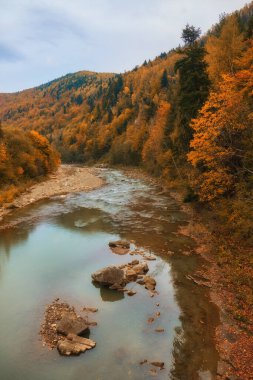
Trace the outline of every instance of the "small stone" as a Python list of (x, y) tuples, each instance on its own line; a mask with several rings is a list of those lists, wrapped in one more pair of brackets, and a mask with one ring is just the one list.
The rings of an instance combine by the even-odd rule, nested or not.
[(132, 296), (136, 294), (138, 292), (131, 290), (127, 292), (128, 296)]
[(165, 329), (163, 328), (156, 328), (155, 331), (160, 333), (165, 332)]
[(156, 361), (149, 363), (154, 366), (159, 367), (161, 369), (165, 368), (164, 367), (164, 362)]
[(96, 313), (98, 310), (98, 308), (86, 307), (85, 308), (84, 306), (83, 311), (94, 313)]
[(97, 322), (93, 321), (89, 321), (88, 323), (87, 321), (88, 326), (94, 327), (98, 325)]
[(140, 362), (140, 365), (146, 364), (148, 362), (145, 358), (144, 360)]
[(156, 281), (153, 277), (147, 276), (144, 277), (145, 288), (151, 291), (155, 290), (156, 285)]
[(109, 242), (109, 247), (114, 247), (112, 248), (117, 247), (125, 248), (129, 249), (130, 247), (130, 243), (126, 241), (122, 241), (120, 240), (118, 241), (113, 241)]
[(156, 259), (157, 258), (153, 255), (144, 255), (143, 258), (149, 261), (155, 261)]
[(133, 265), (134, 266), (139, 264), (139, 260), (134, 260), (130, 263), (128, 264), (132, 266)]

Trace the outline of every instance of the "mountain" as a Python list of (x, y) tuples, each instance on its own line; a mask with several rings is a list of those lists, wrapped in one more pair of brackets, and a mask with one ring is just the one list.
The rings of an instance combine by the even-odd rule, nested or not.
[[(91, 162), (101, 160), (116, 164), (144, 165), (153, 173), (169, 178), (185, 177), (184, 168), (188, 174), (187, 156), (193, 136), (193, 130), (190, 125), (192, 119), (196, 117), (198, 112), (207, 99), (209, 91), (219, 82), (223, 74), (237, 70), (236, 60), (252, 39), (253, 23), (253, 2), (231, 15), (222, 15), (218, 24), (214, 25), (206, 35), (200, 39), (198, 28), (187, 27), (183, 46), (162, 54), (152, 61), (146, 61), (140, 66), (124, 74), (81, 72), (70, 74), (35, 88), (12, 94), (0, 94), (0, 119), (5, 129), (11, 126), (26, 130), (35, 130), (47, 138), (60, 153), (64, 162)], [(236, 44), (229, 39), (233, 35), (237, 36)], [(232, 58), (234, 64), (227, 63)], [(182, 167), (180, 175), (177, 167)]]
[[(133, 119), (146, 117), (149, 121), (154, 114), (160, 96), (168, 98), (161, 86), (161, 79), (166, 68), (169, 81), (173, 82), (174, 72), (174, 65), (178, 57), (177, 53), (172, 52), (168, 55), (164, 53), (153, 62), (146, 63), (142, 66), (122, 75), (110, 74), (101, 74), (83, 71), (74, 74), (70, 74), (38, 87), (13, 94), (0, 94), (0, 115), (3, 125), (7, 126), (11, 125), (25, 129), (34, 129), (47, 137), (57, 148), (61, 153), (64, 161), (86, 161), (90, 159), (98, 159), (108, 151), (109, 140), (102, 142), (108, 135), (109, 125), (112, 130), (117, 130), (119, 135), (122, 134), (125, 124), (133, 121), (138, 129), (139, 122)], [(101, 141), (96, 143), (91, 139), (98, 135)]]

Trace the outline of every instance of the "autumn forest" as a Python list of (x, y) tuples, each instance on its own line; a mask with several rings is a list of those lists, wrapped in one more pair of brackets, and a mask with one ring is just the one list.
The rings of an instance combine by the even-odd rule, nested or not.
[(120, 74), (83, 71), (67, 75), (35, 88), (12, 94), (0, 94), (0, 205), (9, 204), (20, 191), (55, 170), (60, 163), (105, 164), (111, 167), (118, 166), (140, 167), (161, 180), (167, 189), (180, 189), (185, 203), (189, 203), (211, 220), (211, 228), (218, 243), (216, 262), (221, 268), (227, 287), (236, 289), (238, 297), (230, 307), (230, 312), (246, 331), (253, 331), (247, 324), (253, 299), (252, 265), (253, 223), (253, 21), (253, 2), (235, 13), (221, 15), (219, 22), (203, 35), (198, 27), (187, 24), (181, 33), (182, 44), (171, 51), (162, 53), (153, 60), (147, 60), (130, 71)]
[[(220, 202), (226, 205), (227, 215), (223, 215), (232, 230), (240, 231), (246, 239), (252, 237), (252, 192), (253, 156), (252, 113), (253, 9), (252, 4), (231, 15), (222, 15), (219, 22), (205, 35), (201, 37), (199, 28), (187, 25), (182, 34), (183, 45), (167, 53), (163, 53), (153, 61), (147, 61), (122, 75), (85, 72), (71, 74), (36, 88), (18, 93), (0, 95), (1, 141), (1, 199), (4, 199), (6, 189), (18, 185), (21, 181), (48, 173), (58, 165), (58, 155), (52, 149), (58, 150), (63, 162), (74, 163), (106, 162), (112, 165), (140, 165), (156, 176), (161, 176), (165, 182), (171, 186), (175, 180), (186, 187), (186, 200), (198, 200), (219, 209)], [(55, 147), (50, 149), (43, 137), (39, 137), (38, 133), (45, 137)], [(16, 151), (19, 144), (24, 146), (21, 154)]]

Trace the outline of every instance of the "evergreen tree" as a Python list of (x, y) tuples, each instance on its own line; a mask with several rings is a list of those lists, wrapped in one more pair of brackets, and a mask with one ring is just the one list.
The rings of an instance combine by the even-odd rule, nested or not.
[(205, 61), (205, 48), (195, 39), (199, 36), (200, 30), (187, 25), (183, 32), (182, 37), (186, 45), (182, 52), (184, 57), (177, 61), (175, 65), (175, 69), (178, 73), (179, 77), (177, 89), (172, 104), (171, 121), (173, 125), (173, 133), (177, 141), (176, 144), (181, 152), (186, 152), (189, 150), (189, 143), (192, 137), (193, 132), (189, 125), (192, 118), (196, 117), (199, 109), (201, 108), (207, 98), (210, 84), (207, 72), (207, 65)]
[(166, 68), (163, 72), (161, 79), (161, 88), (167, 88), (169, 83), (167, 73), (167, 72)]
[(184, 29), (183, 29), (181, 37), (186, 45), (193, 45), (200, 36), (201, 32), (200, 28), (195, 28), (194, 26), (190, 26), (188, 23)]

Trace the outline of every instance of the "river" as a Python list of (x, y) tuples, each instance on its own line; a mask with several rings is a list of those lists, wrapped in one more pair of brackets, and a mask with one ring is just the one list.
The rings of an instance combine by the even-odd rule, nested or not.
[[(211, 380), (216, 378), (218, 357), (213, 338), (218, 321), (218, 310), (209, 300), (208, 289), (196, 285), (185, 277), (206, 263), (194, 251), (196, 243), (180, 233), (180, 227), (187, 225), (189, 216), (181, 211), (180, 206), (172, 197), (160, 193), (157, 187), (140, 179), (134, 179), (117, 170), (104, 169), (100, 171), (107, 184), (99, 189), (85, 193), (78, 193), (55, 197), (15, 211), (4, 220), (13, 226), (0, 231), (0, 380), (131, 380), (153, 379), (154, 373), (150, 372), (151, 366), (147, 364), (139, 365), (142, 360), (165, 361), (165, 369), (157, 370), (156, 378), (163, 380)], [(96, 348), (77, 357), (61, 357), (56, 350), (51, 351), (43, 345), (39, 333), (46, 306), (57, 297), (74, 306), (79, 311), (83, 306), (98, 307), (99, 312), (91, 316), (99, 325), (91, 330), (90, 338), (97, 342)], [(94, 286), (91, 281), (91, 273), (108, 265), (126, 263), (140, 257), (127, 255), (117, 255), (111, 252), (107, 242), (118, 239), (134, 240), (131, 249), (139, 248), (157, 256), (157, 261), (149, 262), (150, 274), (156, 278), (158, 295), (152, 298), (142, 286), (135, 283), (127, 285), (138, 293), (132, 297), (111, 290)], [(158, 311), (162, 314), (152, 323), (146, 322)], [(165, 331), (161, 334), (154, 330), (161, 326)]]

